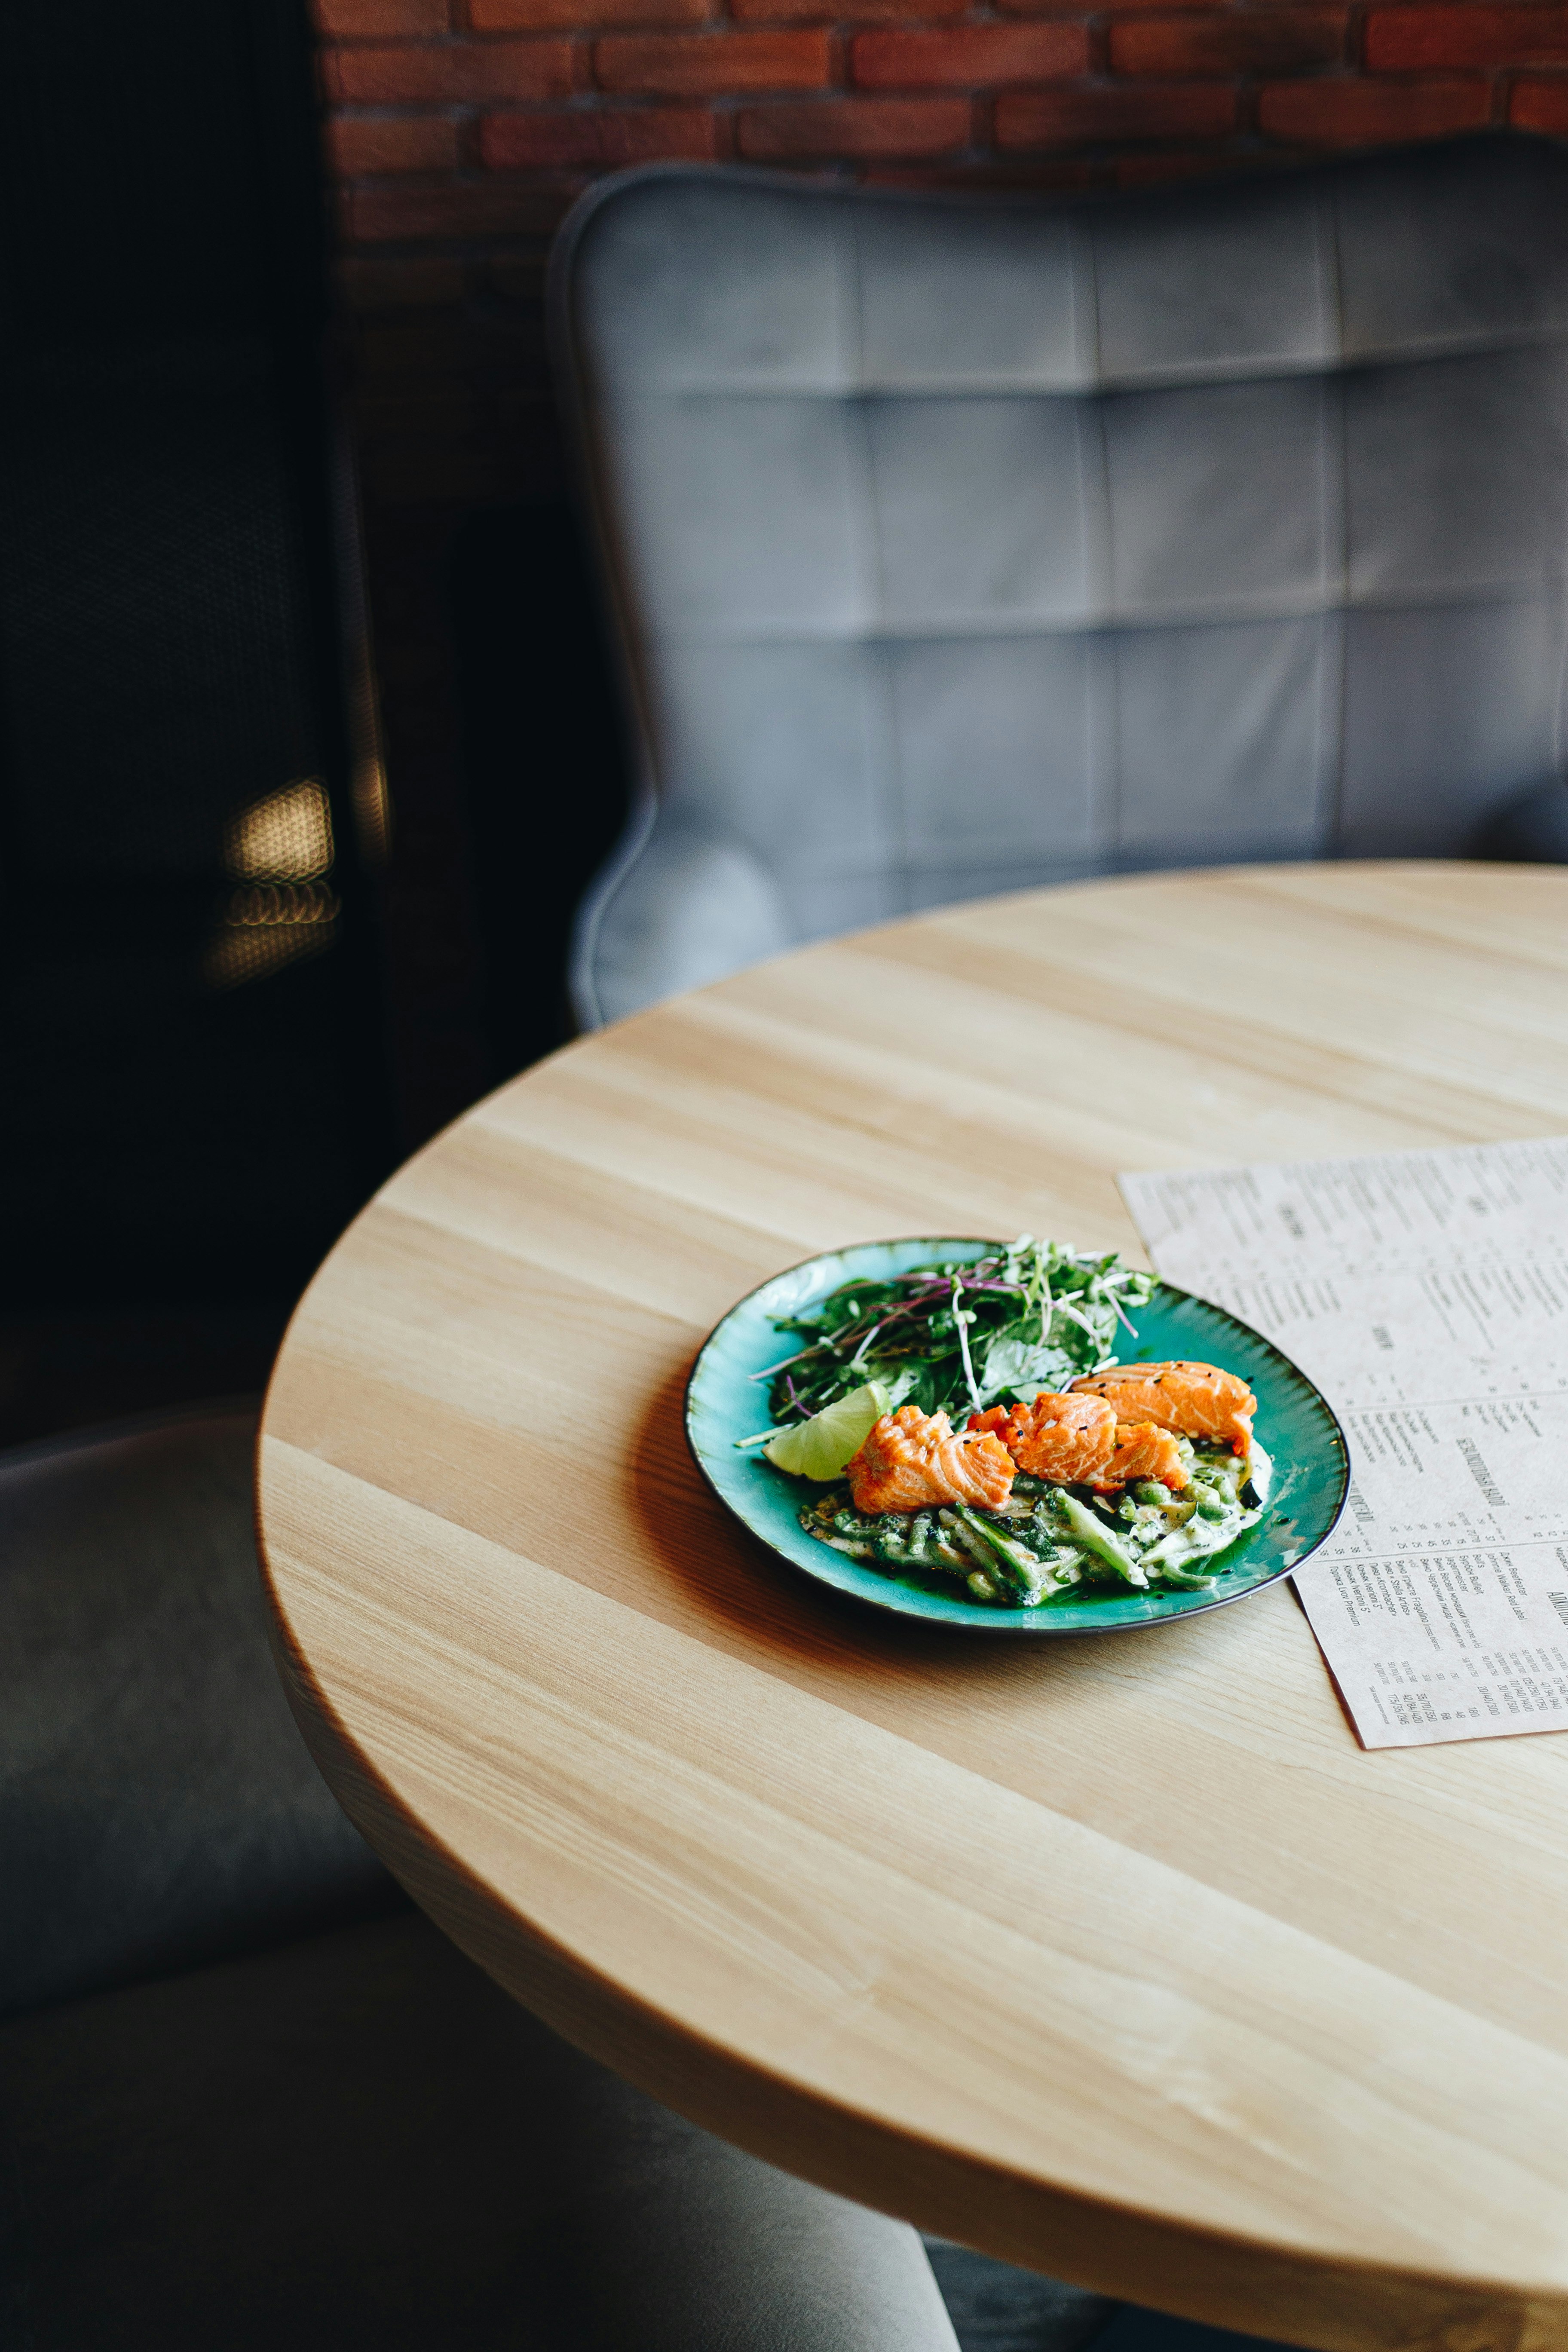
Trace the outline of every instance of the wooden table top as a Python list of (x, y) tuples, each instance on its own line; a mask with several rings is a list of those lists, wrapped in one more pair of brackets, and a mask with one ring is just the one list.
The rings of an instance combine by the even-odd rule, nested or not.
[(831, 1244), (907, 1233), (1040, 1234), (1138, 1253), (1111, 1171), (1533, 1136), (1568, 1131), (1568, 875), (1554, 870), (1403, 866), (1268, 868), (1142, 878), (981, 903), (797, 953), (582, 1041), (501, 1089), (409, 1162), (332, 1252), (291, 1325), (267, 1405), (259, 1519), (286, 1679), (319, 1761), (351, 1813), (433, 1916), (521, 2000), (656, 2095), (782, 2166), (1003, 2256), (1165, 2309), (1313, 2346), (1535, 2352), (1568, 2344), (1568, 1736), (1362, 1752), (1288, 1586), (1153, 1633), (993, 1644), (856, 1611), (755, 1547), (707, 1494), (681, 1439), (681, 1391), (700, 1339), (733, 1301), (771, 1273)]

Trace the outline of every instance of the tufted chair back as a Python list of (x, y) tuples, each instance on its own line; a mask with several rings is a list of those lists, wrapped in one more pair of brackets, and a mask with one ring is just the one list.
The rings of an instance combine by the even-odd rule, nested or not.
[(552, 298), (557, 361), (575, 415), (626, 654), (645, 786), (630, 831), (582, 912), (573, 978), (579, 1019), (594, 1024), (789, 944), (953, 898), (1130, 867), (1283, 857), (1462, 854), (1502, 805), (1560, 774), (1568, 435), (1568, 155), (1546, 142), (1503, 135), (1222, 184), (1047, 200), (894, 193), (698, 168), (632, 173), (604, 184), (575, 209), (556, 253)]

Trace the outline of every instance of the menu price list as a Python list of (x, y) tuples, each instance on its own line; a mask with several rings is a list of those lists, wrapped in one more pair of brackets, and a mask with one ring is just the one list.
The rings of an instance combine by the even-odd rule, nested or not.
[(1433, 1739), (1491, 1736), (1568, 1727), (1568, 1564), (1553, 1547), (1559, 1588), (1544, 1596), (1557, 1615), (1556, 1638), (1536, 1639), (1531, 1584), (1510, 1550), (1321, 1559), (1299, 1571), (1298, 1584), (1310, 1583), (1310, 1620), (1331, 1668), (1337, 1655), (1361, 1664), (1352, 1714), (1359, 1705), (1376, 1719), (1362, 1731), (1368, 1746), (1426, 1744)]
[(1568, 1728), (1568, 1140), (1557, 1140), (1121, 1179), (1123, 1192), (1160, 1274), (1223, 1305), (1273, 1339), (1315, 1381), (1339, 1415), (1350, 1450), (1353, 1483), (1336, 1536), (1295, 1574), (1296, 1589), (1363, 1745), (1384, 1748)]

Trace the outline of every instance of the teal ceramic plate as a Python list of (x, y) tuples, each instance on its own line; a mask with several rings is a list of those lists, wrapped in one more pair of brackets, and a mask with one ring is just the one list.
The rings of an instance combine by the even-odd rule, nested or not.
[(1259, 1399), (1255, 1424), (1275, 1466), (1274, 1490), (1261, 1521), (1222, 1555), (1225, 1570), (1209, 1591), (1142, 1594), (1096, 1588), (1092, 1599), (1070, 1595), (1032, 1610), (989, 1607), (958, 1597), (948, 1579), (879, 1570), (837, 1551), (805, 1533), (795, 1516), (812, 1488), (734, 1444), (768, 1425), (764, 1382), (752, 1376), (778, 1360), (781, 1341), (772, 1318), (798, 1312), (856, 1277), (885, 1278), (938, 1262), (969, 1262), (1000, 1246), (994, 1241), (916, 1239), (863, 1244), (816, 1257), (770, 1280), (731, 1309), (709, 1338), (694, 1367), (685, 1402), (688, 1437), (699, 1466), (721, 1500), (772, 1549), (815, 1579), (864, 1601), (941, 1624), (1002, 1634), (1067, 1635), (1153, 1625), (1225, 1604), (1263, 1588), (1299, 1565), (1333, 1532), (1350, 1480), (1345, 1444), (1333, 1412), (1311, 1381), (1262, 1335), (1212, 1304), (1163, 1284), (1136, 1316), (1138, 1339), (1119, 1351), (1126, 1361), (1184, 1358), (1210, 1361), (1244, 1378)]

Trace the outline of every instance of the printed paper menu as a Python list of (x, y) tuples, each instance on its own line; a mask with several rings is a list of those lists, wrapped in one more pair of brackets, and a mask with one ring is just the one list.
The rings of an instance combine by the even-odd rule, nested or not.
[(1160, 1275), (1226, 1307), (1268, 1336), (1314, 1380), (1338, 1414), (1351, 1447), (1352, 1489), (1338, 1531), (1294, 1578), (1310, 1624), (1364, 1745), (1372, 1748), (1568, 1728), (1568, 1139), (1187, 1172), (1123, 1175), (1120, 1185)]

